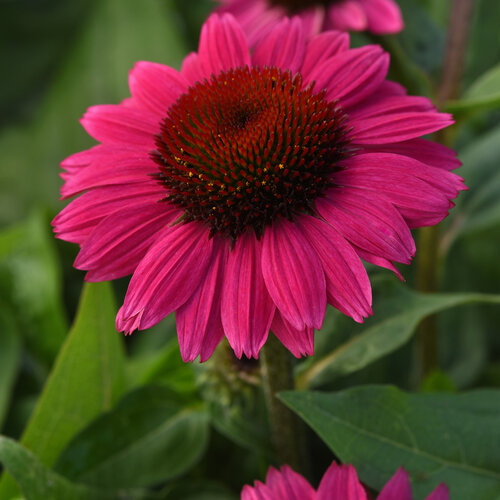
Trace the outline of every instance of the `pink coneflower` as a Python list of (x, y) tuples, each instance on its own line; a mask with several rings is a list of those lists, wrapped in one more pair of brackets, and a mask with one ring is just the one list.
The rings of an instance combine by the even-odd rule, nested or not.
[[(257, 480), (254, 487), (244, 486), (240, 500), (367, 500), (367, 493), (359, 481), (354, 466), (340, 466), (333, 463), (323, 476), (317, 491), (313, 489), (306, 479), (294, 471), (288, 466), (284, 466), (278, 471), (271, 467), (268, 472), (265, 485)], [(408, 475), (401, 467), (385, 486), (378, 496), (376, 500), (412, 500), (412, 494)], [(449, 500), (449, 493), (447, 487), (443, 484), (435, 489), (425, 500)]]
[(392, 34), (400, 32), (404, 26), (400, 10), (395, 0), (217, 0), (221, 6), (218, 11), (233, 14), (243, 28), (249, 39), (251, 45), (267, 35), (271, 28), (287, 16), (296, 15), (300, 16), (304, 24), (304, 30), (307, 35), (314, 35), (327, 30), (356, 31), (370, 31), (376, 34)]
[(361, 259), (397, 271), (392, 262), (409, 263), (415, 250), (410, 228), (437, 223), (446, 216), (458, 191), (464, 188), (461, 179), (448, 171), (459, 165), (452, 150), (417, 137), (452, 124), (450, 115), (438, 113), (427, 98), (406, 96), (402, 86), (385, 80), (390, 57), (376, 45), (350, 50), (347, 35), (330, 31), (306, 41), (301, 19), (284, 20), (251, 53), (241, 28), (231, 15), (212, 16), (202, 28), (199, 52), (187, 56), (180, 72), (163, 65), (139, 61), (130, 74), (131, 97), (120, 104), (92, 106), (82, 119), (83, 128), (101, 144), (65, 159), (62, 192), (64, 199), (82, 193), (53, 220), (57, 237), (82, 246), (74, 266), (87, 272), (86, 281), (109, 280), (133, 274), (126, 296), (117, 318), (117, 328), (129, 333), (137, 329), (147, 329), (175, 310), (181, 352), (184, 360), (207, 359), (225, 334), (236, 354), (257, 357), (270, 329), (294, 355), (312, 354), (314, 330), (321, 328), (327, 302), (359, 322), (371, 313), (371, 288)]

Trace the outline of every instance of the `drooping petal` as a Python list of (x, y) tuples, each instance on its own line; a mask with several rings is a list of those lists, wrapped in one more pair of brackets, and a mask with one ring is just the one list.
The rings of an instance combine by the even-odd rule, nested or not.
[(224, 335), (221, 319), (221, 296), (222, 288), (225, 278), (225, 269), (229, 251), (229, 245), (228, 240), (215, 236), (210, 262), (205, 275), (197, 289), (189, 299), (176, 312), (177, 331), (182, 359), (186, 361), (194, 361), (199, 355), (201, 362), (207, 361)]
[(385, 486), (378, 496), (377, 500), (412, 500), (412, 495), (409, 478), (407, 473), (404, 469), (400, 468), (398, 470)]
[(305, 35), (301, 21), (297, 18), (290, 19), (286, 18), (273, 29), (256, 47), (252, 59), (253, 65), (258, 66), (275, 66), (284, 70), (289, 70), (294, 74), (300, 69), (304, 60), (305, 50)]
[(277, 311), (274, 316), (271, 326), (271, 330), (287, 349), (297, 358), (299, 358), (303, 355), (308, 355), (312, 356), (314, 353), (314, 328), (310, 327), (307, 327), (302, 330), (298, 330), (292, 327), (287, 321), (282, 318), (281, 314)]
[(274, 313), (275, 306), (266, 288), (264, 281), (261, 264), (262, 245), (256, 239), (254, 234), (247, 232), (237, 239), (229, 256), (225, 272), (226, 278), (223, 286), (222, 299), (222, 322), (226, 336), (237, 357), (241, 357), (243, 353), (248, 357), (257, 357), (259, 352), (267, 337)]
[(307, 82), (315, 81), (315, 91), (326, 89), (326, 95), (329, 100), (338, 100), (341, 106), (345, 109), (358, 103), (374, 92), (385, 79), (389, 64), (389, 56), (378, 46), (367, 46), (340, 53), (324, 62), (308, 75)]
[(415, 251), (415, 245), (410, 231), (405, 221), (401, 215), (390, 202), (374, 193), (360, 190), (345, 188), (336, 188), (330, 191), (330, 196), (318, 200), (316, 204), (317, 210), (328, 222), (332, 226), (350, 242), (369, 253), (382, 257), (390, 261), (409, 263)]
[(165, 65), (145, 61), (141, 61), (136, 63), (129, 76), (129, 85), (131, 93), (135, 101), (139, 103), (143, 108), (157, 115), (159, 119), (164, 118), (169, 108), (188, 87), (188, 81), (177, 71)]
[(117, 211), (102, 220), (85, 241), (73, 265), (78, 269), (87, 270), (86, 280), (92, 282), (116, 279), (131, 274), (154, 242), (161, 231), (180, 215), (180, 209), (165, 203), (147, 201), (141, 205), (135, 204)]
[(178, 224), (166, 228), (158, 234), (155, 242), (137, 267), (130, 282), (121, 312), (117, 318), (117, 324), (120, 329), (135, 317), (140, 317), (140, 322), (133, 325), (140, 329), (145, 329), (152, 326), (185, 303), (195, 291), (206, 271), (212, 251), (213, 241), (209, 239), (209, 230), (203, 225), (195, 222), (184, 224)]
[(121, 156), (113, 155), (113, 159), (105, 159), (94, 161), (85, 167), (80, 169), (76, 172), (66, 173), (60, 175), (66, 181), (61, 190), (63, 197), (68, 198), (87, 190), (99, 187), (118, 185), (127, 186), (135, 184), (145, 184), (150, 185), (154, 183), (150, 175), (158, 171), (154, 163), (144, 154), (137, 154), (129, 152), (125, 152)]
[(267, 288), (274, 302), (285, 319), (296, 329), (302, 330), (306, 327), (313, 327), (320, 330), (323, 321), (326, 307), (326, 290), (325, 277), (318, 256), (307, 238), (295, 223), (280, 219), (265, 230), (263, 239), (262, 270)]
[(445, 484), (441, 484), (425, 499), (428, 500), (449, 500), (449, 491), (446, 485)]
[(100, 142), (111, 145), (118, 144), (128, 144), (147, 147), (146, 151), (154, 147), (154, 142), (155, 136), (159, 131), (157, 115), (144, 110), (136, 109), (120, 105), (98, 105), (89, 108), (81, 120), (81, 122), (87, 133)]
[[(366, 500), (367, 496), (365, 491), (358, 479), (356, 471), (352, 465), (338, 465), (333, 463), (326, 472), (321, 481), (317, 493), (316, 500), (330, 500), (334, 499), (351, 500)], [(398, 500), (407, 500), (402, 498)]]
[(145, 201), (154, 204), (164, 196), (164, 191), (159, 185), (151, 183), (141, 183), (122, 186), (109, 186), (85, 193), (66, 206), (54, 219), (52, 224), (57, 237), (66, 241), (82, 244), (98, 223), (113, 212), (130, 207), (132, 205), (142, 205)]
[(301, 74), (305, 76), (314, 70), (314, 68), (321, 64), (326, 60), (334, 56), (339, 53), (344, 52), (349, 49), (349, 36), (345, 33), (334, 31), (328, 31), (315, 36), (309, 41), (301, 70)]
[(310, 216), (302, 216), (297, 223), (300, 227), (308, 242), (313, 246), (322, 266), (326, 281), (326, 289), (328, 302), (345, 314), (351, 316), (356, 322), (362, 322), (363, 318), (371, 314), (371, 286), (365, 268), (351, 246), (333, 227), (323, 221)]
[(212, 15), (204, 24), (201, 31), (198, 55), (200, 64), (203, 68), (205, 77), (208, 78), (212, 75), (216, 75), (222, 71), (226, 71), (230, 69), (245, 66), (250, 66), (250, 54), (248, 44), (245, 36), (240, 26), (231, 15), (224, 14), (222, 15)]
[(453, 120), (450, 114), (431, 111), (426, 112), (416, 111), (410, 112), (401, 112), (389, 113), (373, 118), (349, 120), (353, 128), (351, 135), (353, 143), (362, 145), (367, 144), (380, 144), (393, 143), (405, 141), (435, 132), (452, 124)]
[(390, 154), (367, 153), (355, 156), (344, 162), (345, 169), (335, 173), (332, 177), (334, 184), (372, 191), (384, 197), (397, 207), (411, 228), (435, 224), (444, 218), (453, 204), (450, 200), (456, 196), (460, 190), (466, 189), (461, 178), (449, 172), (426, 165), (406, 156)]
[(393, 153), (408, 156), (428, 165), (438, 168), (442, 168), (446, 170), (453, 170), (459, 167), (461, 163), (457, 156), (455, 151), (443, 145), (421, 138), (419, 138), (393, 144), (373, 145), (365, 145), (367, 151), (372, 152)]

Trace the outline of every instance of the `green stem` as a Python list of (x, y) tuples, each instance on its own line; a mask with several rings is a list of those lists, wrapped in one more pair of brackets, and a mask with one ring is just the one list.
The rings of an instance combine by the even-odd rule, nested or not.
[[(451, 8), (446, 48), (443, 65), (443, 72), (437, 98), (438, 108), (442, 109), (447, 101), (458, 97), (460, 89), (460, 84), (466, 52), (469, 28), (475, 0), (453, 0)], [(438, 226), (431, 228), (420, 228), (418, 237), (419, 247), (417, 263), (417, 287), (419, 291), (427, 293), (438, 291), (438, 279), (440, 236), (440, 228)], [(435, 316), (431, 316), (422, 321), (419, 327), (418, 341), (421, 366), (421, 376), (424, 377), (438, 367), (437, 329)], [(451, 146), (454, 138), (454, 131), (451, 127), (436, 134), (436, 140), (444, 145)]]
[(263, 381), (267, 402), (275, 452), (280, 463), (290, 465), (294, 470), (307, 473), (304, 469), (307, 465), (303, 435), (303, 424), (294, 413), (290, 410), (277, 398), (277, 394), (282, 391), (294, 389), (293, 365), (291, 355), (275, 336), (271, 334), (261, 351), (261, 365), (263, 373)]

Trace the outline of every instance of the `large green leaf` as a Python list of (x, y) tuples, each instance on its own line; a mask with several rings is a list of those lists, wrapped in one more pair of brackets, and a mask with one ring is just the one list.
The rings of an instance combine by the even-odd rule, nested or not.
[(48, 365), (53, 361), (67, 332), (67, 324), (62, 304), (61, 283), (60, 271), (53, 240), (48, 222), (41, 212), (35, 212), (25, 222), (10, 227), (0, 233), (0, 297), (16, 314), (19, 326), (27, 342), (29, 350), (34, 353)]
[(163, 482), (181, 474), (193, 466), (203, 453), (206, 447), (209, 433), (208, 418), (199, 404), (195, 406), (186, 406), (185, 400), (166, 388), (159, 386), (146, 386), (126, 396), (115, 409), (96, 420), (73, 440), (57, 461), (56, 470), (71, 480), (91, 485), (111, 488), (148, 486)]
[[(76, 320), (58, 357), (37, 405), (22, 438), (22, 443), (29, 449), (36, 454), (42, 463), (50, 467), (72, 437), (103, 411), (109, 410), (122, 393), (124, 384), (124, 355), (120, 334), (116, 332), (114, 321), (116, 311), (110, 283), (98, 283), (85, 286)], [(0, 498), (9, 498), (8, 492), (12, 492), (12, 483), (4, 477), (0, 485)]]
[(396, 283), (386, 283), (383, 296), (375, 301), (373, 317), (367, 320), (365, 325), (359, 325), (353, 328), (354, 335), (349, 340), (318, 360), (314, 358), (304, 364), (299, 370), (298, 386), (301, 388), (317, 386), (336, 377), (354, 372), (361, 369), (378, 359), (394, 351), (410, 339), (420, 321), (427, 316), (449, 308), (464, 304), (482, 302), (500, 304), (500, 295), (495, 295), (467, 293), (429, 294), (416, 293), (404, 284)]
[(4, 303), (0, 301), (0, 392), (0, 428), (1, 428), (5, 417), (21, 355), (21, 345), (19, 329), (15, 318), (11, 311)]
[(399, 466), (403, 466), (409, 473), (412, 479), (417, 500), (423, 499), (437, 484), (444, 482), (449, 486), (452, 500), (498, 500), (500, 496), (500, 391), (484, 390), (459, 395), (443, 394), (409, 395), (393, 387), (367, 386), (332, 394), (315, 392), (287, 392), (281, 394), (282, 400), (308, 423), (343, 462), (354, 464), (362, 480), (379, 490)]
[(26, 500), (128, 500), (145, 498), (141, 492), (107, 491), (92, 489), (83, 485), (78, 485), (71, 483), (66, 479), (50, 470), (41, 463), (36, 456), (18, 443), (10, 439), (0, 436), (0, 461), (5, 468), (17, 481)]
[(60, 182), (59, 175), (59, 164), (64, 157), (90, 146), (94, 143), (82, 129), (79, 119), (90, 105), (108, 103), (117, 103), (128, 96), (128, 73), (137, 60), (150, 60), (178, 67), (186, 53), (183, 38), (180, 33), (180, 24), (170, 1), (148, 0), (100, 0), (92, 3), (93, 9), (74, 45), (69, 48), (66, 61), (54, 78), (54, 83), (49, 90), (32, 123), (26, 126), (6, 130), (0, 141), (3, 164), (9, 167), (0, 169), (0, 224), (24, 217), (37, 204), (49, 205), (55, 210), (61, 208), (58, 198)]

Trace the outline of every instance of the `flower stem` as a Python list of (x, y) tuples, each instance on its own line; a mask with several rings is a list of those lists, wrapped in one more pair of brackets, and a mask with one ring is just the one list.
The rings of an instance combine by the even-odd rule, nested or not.
[(305, 442), (303, 438), (302, 423), (295, 414), (284, 405), (277, 397), (278, 392), (294, 389), (293, 365), (290, 353), (279, 341), (274, 335), (270, 334), (261, 352), (261, 364), (263, 375), (263, 382), (265, 390), (275, 452), (280, 463), (289, 465), (295, 470), (307, 474), (306, 465)]
[[(441, 82), (437, 93), (437, 107), (442, 109), (447, 101), (458, 98), (460, 91), (460, 86), (467, 46), (470, 22), (472, 17), (475, 0), (453, 0), (451, 8)], [(425, 293), (434, 292), (438, 289), (438, 276), (440, 229), (438, 226), (430, 228), (421, 228), (418, 235), (419, 247), (417, 266), (417, 286), (418, 290)], [(418, 340), (421, 368), (421, 376), (424, 377), (438, 367), (437, 332), (435, 316), (424, 319), (419, 326)], [(436, 135), (436, 140), (444, 145), (452, 146), (454, 131), (447, 128)]]

